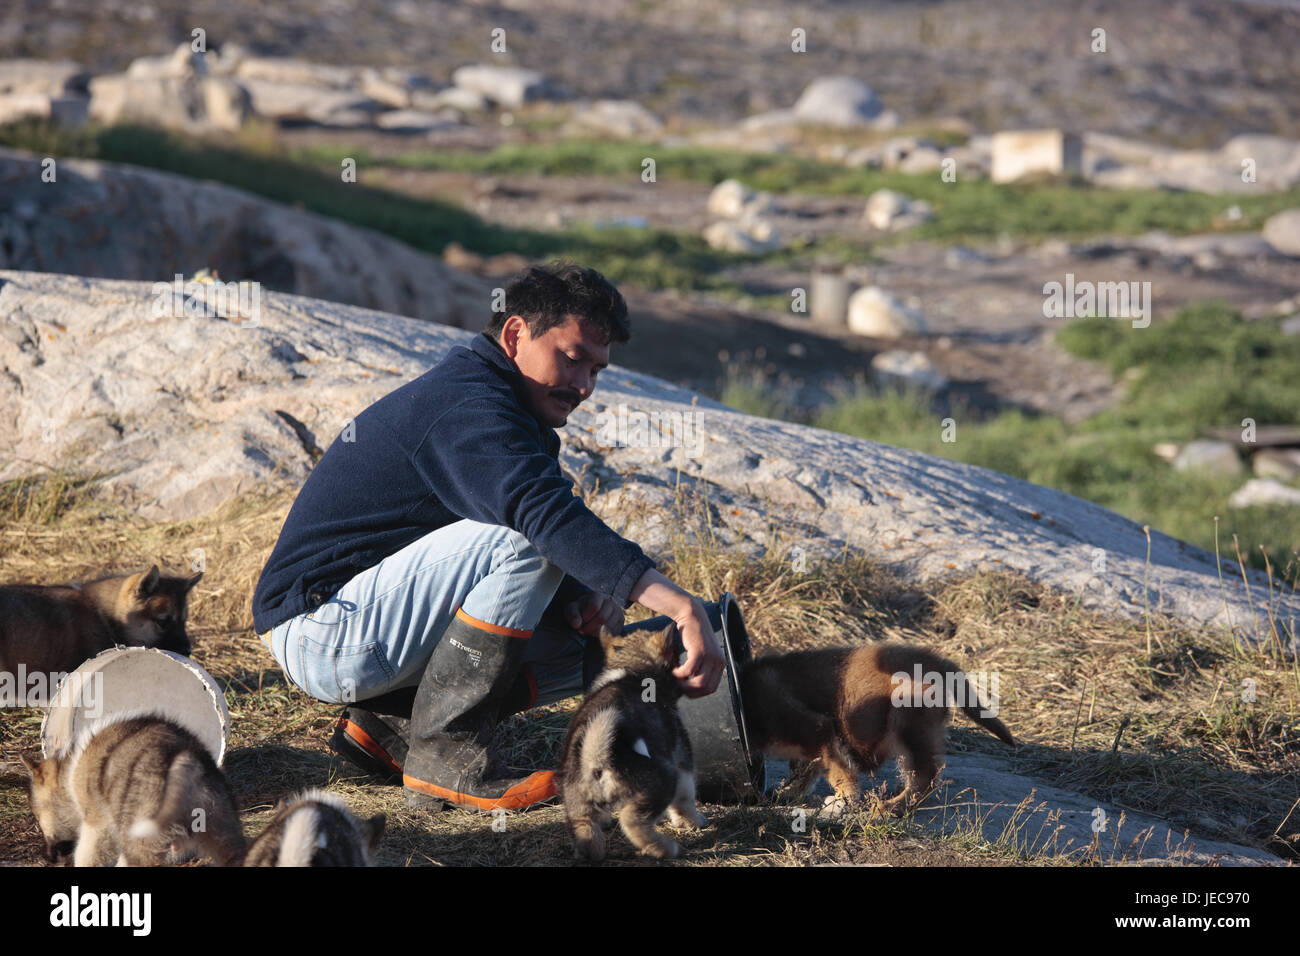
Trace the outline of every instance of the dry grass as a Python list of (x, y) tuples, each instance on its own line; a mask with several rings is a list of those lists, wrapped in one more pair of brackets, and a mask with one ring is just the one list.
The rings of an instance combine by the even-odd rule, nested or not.
[[(1080, 611), (1074, 599), (1008, 574), (977, 575), (918, 588), (849, 553), (796, 572), (778, 535), (763, 557), (751, 558), (717, 547), (707, 533), (678, 537), (661, 566), (680, 585), (711, 598), (729, 590), (737, 595), (757, 651), (898, 638), (926, 643), (965, 666), (999, 674), (1002, 716), (1026, 744), (1011, 759), (1013, 770), (1214, 836), (1296, 857), (1300, 842), (1300, 673), (1295, 660), (1223, 635), (1197, 633), (1170, 619), (1120, 621)], [(386, 813), (389, 822), (379, 861), (391, 865), (568, 865), (572, 851), (559, 807), (508, 815), (494, 831), (491, 816), (455, 811), (434, 814), (405, 808), (401, 791), (353, 773), (325, 747), (337, 710), (291, 687), (251, 630), (250, 596), (291, 503), (292, 496), (246, 496), (201, 521), (149, 522), (91, 498), (84, 477), (54, 472), (43, 479), (0, 486), (0, 580), (57, 582), (156, 564), (179, 572), (201, 564), (205, 576), (193, 593), (190, 618), (196, 658), (225, 688), (234, 728), (226, 769), (242, 805), (249, 835), (264, 827), (278, 798), (309, 785), (338, 791), (359, 814)], [(974, 828), (939, 837), (910, 820), (886, 820), (859, 813), (840, 823), (791, 832), (789, 806), (703, 806), (713, 826), (681, 839), (688, 853), (674, 865), (908, 864), (913, 865), (1063, 864), (1061, 856), (1017, 853), (1010, 835), (992, 842)], [(40, 838), (27, 807), (18, 751), (38, 746), (39, 712), (0, 713), (0, 860), (39, 863)], [(519, 767), (553, 767), (573, 701), (505, 721), (498, 737)], [(949, 733), (949, 751), (1006, 751), (981, 732), (958, 723)], [(620, 834), (611, 842), (611, 863), (659, 866), (637, 857)], [(676, 527), (690, 527), (701, 503), (679, 498)], [(1255, 702), (1241, 700), (1246, 679), (1254, 682)]]

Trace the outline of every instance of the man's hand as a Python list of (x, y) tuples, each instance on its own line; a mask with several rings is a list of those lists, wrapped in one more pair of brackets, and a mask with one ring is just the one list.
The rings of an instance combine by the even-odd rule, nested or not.
[(602, 624), (616, 634), (621, 634), (624, 621), (624, 612), (610, 597), (596, 592), (590, 592), (565, 606), (565, 615), (570, 625), (584, 635), (598, 638)]
[(686, 661), (673, 671), (686, 696), (694, 698), (706, 696), (717, 689), (725, 666), (725, 662), (702, 601), (677, 586), (652, 567), (644, 573), (630, 592), (631, 598), (658, 613), (668, 615), (676, 624), (687, 654)]
[(680, 682), (684, 695), (693, 698), (707, 696), (717, 689), (725, 667), (725, 661), (702, 603), (698, 598), (692, 598), (690, 609), (675, 621), (687, 653), (687, 659), (672, 673)]

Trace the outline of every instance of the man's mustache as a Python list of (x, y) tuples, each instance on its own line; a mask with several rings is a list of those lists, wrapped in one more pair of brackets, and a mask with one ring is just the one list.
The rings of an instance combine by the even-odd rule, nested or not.
[(553, 390), (550, 394), (553, 398), (557, 398), (561, 400), (569, 402), (575, 406), (580, 403), (581, 399), (580, 395), (576, 392), (572, 391), (558, 390)]

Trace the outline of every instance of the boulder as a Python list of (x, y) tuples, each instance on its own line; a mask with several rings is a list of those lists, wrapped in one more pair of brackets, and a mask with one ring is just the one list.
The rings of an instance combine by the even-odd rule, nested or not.
[(743, 216), (734, 220), (724, 220), (713, 223), (704, 230), (703, 237), (711, 248), (724, 251), (751, 254), (767, 252), (780, 248), (781, 242), (779, 234), (771, 222), (760, 216)]
[(1243, 470), (1242, 462), (1235, 446), (1227, 442), (1214, 440), (1196, 440), (1189, 443), (1182, 448), (1173, 462), (1173, 467), (1179, 471), (1207, 473), (1211, 475), (1229, 477), (1240, 474)]
[(873, 357), (871, 364), (876, 379), (885, 383), (938, 391), (946, 387), (948, 383), (936, 365), (922, 352), (899, 350), (890, 350), (878, 354)]
[(608, 99), (577, 105), (569, 122), (571, 130), (618, 138), (653, 137), (662, 132), (663, 124), (656, 116), (639, 103), (629, 100), (614, 100)]
[(176, 47), (172, 53), (159, 56), (147, 56), (137, 58), (130, 63), (126, 71), (127, 76), (138, 79), (178, 79), (208, 75), (208, 65), (205, 59), (206, 54), (192, 49), (190, 43), (186, 42)]
[(31, 59), (0, 60), (0, 94), (37, 94), (55, 98), (85, 92), (89, 74), (79, 65), (71, 61), (47, 61)]
[(927, 202), (913, 199), (895, 191), (887, 189), (879, 189), (869, 197), (864, 212), (864, 220), (873, 228), (883, 231), (901, 231), (914, 227), (934, 219), (933, 208)]
[(991, 179), (998, 183), (1009, 183), (1029, 175), (1044, 174), (1058, 175), (1081, 171), (1082, 146), (1080, 136), (1060, 130), (998, 132), (991, 138), (992, 154)]
[(1251, 468), (1254, 474), (1261, 478), (1269, 478), (1284, 482), (1294, 481), (1300, 478), (1300, 449), (1282, 448), (1267, 448), (1257, 451), (1251, 458)]
[(252, 111), (259, 116), (280, 121), (310, 122), (322, 125), (346, 128), (369, 125), (376, 114), (384, 110), (383, 105), (361, 92), (255, 78), (243, 78), (239, 80), (249, 93)]
[[(1062, 493), (977, 467), (815, 428), (742, 414), (697, 393), (611, 364), (592, 398), (576, 409), (563, 433), (562, 466), (582, 480), (592, 507), (653, 556), (669, 555), (676, 535), (712, 532), (719, 548), (752, 555), (771, 545), (771, 529), (806, 548), (810, 561), (849, 550), (919, 582), (982, 570), (1015, 570), (1078, 599), (1080, 607), (1140, 620), (1147, 608), (1220, 633), (1231, 622), (1247, 642), (1266, 638), (1240, 626), (1269, 585), (1260, 572), (1222, 574), (1214, 555), (1152, 530), (1149, 545), (1141, 526), (1106, 509)], [(109, 474), (92, 490), (148, 517), (187, 518), (204, 514), (244, 490), (299, 489), (314, 462), (313, 449), (326, 448), (363, 407), (424, 372), (473, 335), (451, 327), (335, 303), (265, 292), (258, 325), (200, 316), (156, 315), (153, 282), (127, 282), (43, 273), (0, 271), (0, 431), (0, 482), (60, 463)], [(655, 440), (619, 444), (606, 425), (621, 405), (657, 421), (683, 423)], [(685, 487), (708, 499), (697, 518), (664, 521)], [(1275, 584), (1272, 610), (1279, 620), (1300, 617), (1300, 596)], [(426, 270), (425, 300), (447, 300), (440, 270)], [(137, 204), (130, 208), (166, 209), (166, 204)]]
[(480, 112), (489, 108), (491, 103), (486, 96), (475, 90), (452, 86), (442, 90), (436, 91), (413, 90), (411, 96), (411, 103), (414, 108), (430, 112), (436, 112), (445, 108), (455, 109), (463, 113), (471, 113)]
[(517, 108), (532, 100), (543, 98), (548, 88), (545, 79), (540, 72), (523, 68), (481, 64), (463, 66), (454, 71), (451, 79), (457, 87), (478, 92), (498, 105), (507, 108)]
[(411, 133), (423, 133), (452, 128), (460, 125), (458, 120), (452, 117), (459, 115), (452, 112), (449, 117), (446, 113), (435, 114), (411, 109), (402, 109), (378, 114), (374, 119), (375, 126), (386, 130)]
[(1261, 236), (1278, 252), (1288, 256), (1300, 258), (1300, 207), (1276, 213), (1266, 221)]
[(125, 73), (100, 76), (90, 80), (89, 116), (99, 123), (139, 122), (189, 132), (236, 131), (249, 115), (251, 101), (243, 86), (229, 77), (208, 75), (203, 54), (193, 53), (187, 45), (181, 45), (171, 56), (138, 58)]
[(254, 280), (272, 289), (376, 307), (430, 321), (480, 329), (488, 318), (489, 287), (446, 266), (440, 260), (378, 233), (275, 203), (229, 187), (111, 163), (66, 159), (58, 162), (58, 189), (41, 182), (40, 156), (0, 149), (0, 177), (13, 204), (0, 207), (0, 267), (127, 279), (171, 280), (177, 272), (187, 276), (209, 266), (224, 280)]
[(1263, 507), (1280, 505), (1294, 507), (1300, 506), (1300, 488), (1291, 487), (1271, 478), (1252, 478), (1230, 496), (1228, 503), (1230, 507), (1239, 509), (1253, 507)]
[(928, 146), (921, 146), (909, 152), (897, 165), (898, 171), (910, 174), (920, 174), (934, 172), (940, 169), (944, 158), (944, 153), (937, 148)]
[(926, 334), (927, 328), (922, 314), (875, 285), (855, 291), (848, 301), (848, 328), (858, 335), (884, 339), (895, 339), (910, 335)]
[(82, 96), (66, 96), (35, 92), (0, 93), (0, 125), (16, 122), (27, 119), (41, 119), (66, 127), (76, 127), (85, 124), (89, 113), (89, 98)]
[(882, 117), (883, 107), (877, 96), (867, 84), (856, 77), (844, 76), (828, 76), (815, 79), (803, 92), (793, 107), (794, 116), (801, 122), (846, 127), (873, 125)]
[(394, 68), (384, 68), (380, 69), (368, 67), (361, 70), (359, 74), (359, 91), (378, 102), (394, 109), (403, 109), (413, 106), (413, 96), (416, 91), (432, 92), (432, 83), (428, 76)]
[(244, 57), (240, 61), (235, 73), (241, 80), (255, 80), (292, 85), (310, 86), (324, 89), (355, 90), (359, 82), (359, 71), (353, 67), (326, 65), (293, 58), (269, 57)]

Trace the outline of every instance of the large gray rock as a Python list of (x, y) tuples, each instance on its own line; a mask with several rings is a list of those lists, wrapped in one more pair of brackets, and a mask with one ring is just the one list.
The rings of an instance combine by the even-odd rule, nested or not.
[(83, 125), (88, 117), (89, 98), (82, 96), (67, 96), (36, 92), (0, 93), (0, 125), (16, 122), (27, 119), (43, 119), (66, 127), (77, 127)]
[(872, 89), (863, 81), (855, 77), (843, 76), (829, 76), (815, 79), (803, 92), (793, 107), (795, 117), (802, 122), (847, 127), (870, 125), (879, 119), (883, 110), (882, 104)]
[(1300, 507), (1300, 489), (1286, 485), (1273, 478), (1252, 478), (1229, 497), (1229, 506), (1235, 508), (1242, 508), (1279, 505), (1290, 507)]
[(425, 320), (479, 328), (489, 313), (488, 289), (483, 283), (387, 236), (275, 203), (226, 186), (198, 182), (170, 174), (93, 161), (57, 160), (55, 185), (42, 182), (39, 157), (0, 148), (0, 194), (11, 202), (0, 206), (0, 267), (118, 278), (171, 280), (175, 272), (190, 276), (201, 268), (214, 267), (222, 278), (257, 280), (270, 288), (380, 308)]
[(1262, 234), (1263, 238), (1277, 251), (1289, 256), (1300, 258), (1300, 208), (1281, 211), (1273, 215), (1266, 221)]
[[(1153, 530), (1147, 559), (1147, 539), (1136, 523), (1072, 496), (975, 467), (818, 429), (738, 413), (695, 393), (613, 365), (602, 375), (598, 394), (573, 414), (566, 432), (561, 464), (588, 484), (594, 507), (652, 552), (666, 551), (679, 532), (712, 533), (722, 547), (756, 551), (769, 544), (772, 526), (813, 555), (836, 555), (846, 545), (920, 580), (983, 569), (1013, 570), (1077, 596), (1084, 607), (1135, 617), (1149, 609), (1218, 628), (1251, 620), (1250, 598), (1235, 567), (1220, 578), (1212, 555)], [(471, 333), (389, 314), (266, 292), (257, 324), (220, 318), (156, 316), (153, 284), (0, 271), (0, 482), (32, 471), (35, 462), (111, 470), (108, 489), (148, 515), (179, 517), (203, 513), (238, 491), (266, 482), (296, 489), (313, 461), (312, 449), (326, 447), (360, 409), (427, 370)], [(709, 519), (664, 521), (678, 495), (691, 486), (708, 493)], [(1300, 597), (1274, 583), (1274, 612), (1281, 621), (1300, 616)], [(1268, 593), (1264, 576), (1247, 572), (1253, 595)]]

